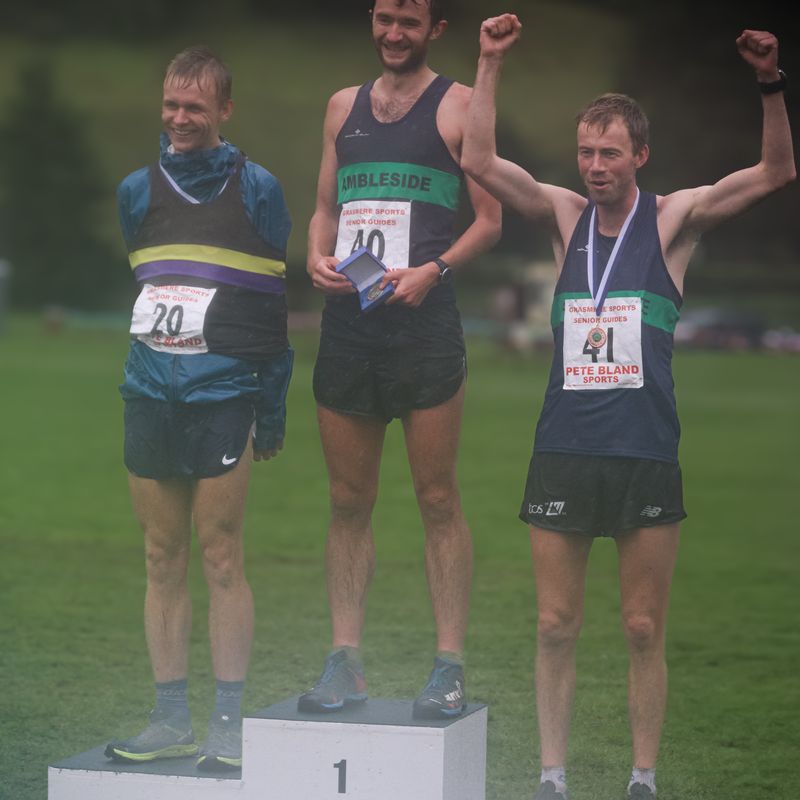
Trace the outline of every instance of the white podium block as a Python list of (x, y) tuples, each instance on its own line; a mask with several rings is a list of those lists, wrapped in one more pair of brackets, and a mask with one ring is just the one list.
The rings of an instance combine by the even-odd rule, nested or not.
[(463, 716), (450, 720), (412, 720), (412, 701), (404, 700), (370, 699), (366, 703), (329, 714), (299, 714), (296, 696), (243, 718), (243, 766), (241, 771), (198, 772), (195, 757), (159, 760), (138, 765), (111, 761), (104, 756), (105, 744), (48, 766), (48, 800), (485, 800), (487, 706), (471, 703)]
[(327, 714), (310, 714), (297, 712), (297, 698), (292, 698), (250, 715), (244, 720), (243, 765), (244, 794), (249, 798), (257, 785), (261, 800), (443, 800), (485, 800), (486, 750), (488, 711), (486, 705), (470, 704), (463, 716), (450, 720), (412, 720), (412, 701), (371, 699), (365, 703)]
[(110, 761), (104, 754), (105, 744), (89, 751), (50, 765), (48, 771), (48, 800), (195, 800), (241, 800), (243, 783), (239, 771), (198, 772), (196, 768), (197, 757), (167, 759), (141, 764), (130, 764)]

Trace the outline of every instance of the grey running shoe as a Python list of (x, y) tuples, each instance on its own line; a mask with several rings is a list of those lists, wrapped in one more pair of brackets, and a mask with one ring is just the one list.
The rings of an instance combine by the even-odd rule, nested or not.
[(422, 692), (414, 702), (412, 715), (416, 718), (438, 719), (459, 716), (466, 708), (465, 682), (463, 666), (436, 657), (428, 682)]
[(191, 756), (197, 754), (199, 748), (195, 743), (191, 722), (191, 717), (188, 711), (171, 712), (156, 708), (150, 714), (148, 727), (135, 737), (122, 741), (113, 741), (105, 748), (105, 756), (115, 761), (130, 762), (146, 762), (158, 759)]
[(331, 712), (341, 709), (345, 704), (360, 703), (366, 701), (368, 697), (366, 683), (362, 670), (348, 659), (344, 650), (338, 650), (326, 658), (323, 674), (315, 685), (307, 692), (301, 695), (298, 700), (298, 710), (302, 712)]
[(548, 780), (541, 783), (540, 784), (534, 796), (534, 800), (569, 800), (567, 792), (560, 792), (556, 790), (556, 784), (552, 781)]
[(197, 762), (197, 769), (205, 771), (235, 769), (241, 768), (242, 762), (242, 725), (241, 718), (220, 714), (216, 714), (210, 719), (207, 738), (200, 751), (200, 757)]
[(632, 800), (654, 800), (656, 793), (652, 791), (648, 785), (638, 782), (631, 785), (628, 790), (628, 797)]

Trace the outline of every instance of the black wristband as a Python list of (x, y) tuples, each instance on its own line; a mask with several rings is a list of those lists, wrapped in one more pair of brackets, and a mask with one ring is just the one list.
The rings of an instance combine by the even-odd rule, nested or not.
[(787, 76), (783, 70), (779, 69), (778, 72), (780, 76), (778, 80), (771, 82), (758, 82), (758, 86), (761, 93), (766, 95), (785, 91), (787, 83)]

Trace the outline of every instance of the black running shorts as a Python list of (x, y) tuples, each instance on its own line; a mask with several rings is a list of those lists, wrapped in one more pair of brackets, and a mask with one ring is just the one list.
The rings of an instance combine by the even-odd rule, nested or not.
[(130, 399), (125, 402), (124, 462), (128, 470), (136, 476), (161, 480), (174, 478), (193, 479), (216, 477), (234, 468), (244, 452), (254, 423), (254, 409), (251, 401), (246, 396), (216, 403), (202, 404), (181, 404), (148, 399)]
[(654, 460), (625, 457), (595, 456), (544, 452), (534, 454), (530, 463), (524, 496), (519, 516), (525, 523), (549, 530), (593, 536), (612, 536), (627, 530), (675, 523), (687, 517), (683, 504), (681, 470), (678, 464)]
[(458, 391), (466, 376), (466, 354), (459, 312), (453, 303), (442, 303), (420, 309), (387, 306), (365, 314), (324, 313), (320, 342), (313, 378), (314, 397), (319, 405), (343, 413), (380, 417), (387, 421), (405, 416), (411, 410), (434, 407), (448, 400)]

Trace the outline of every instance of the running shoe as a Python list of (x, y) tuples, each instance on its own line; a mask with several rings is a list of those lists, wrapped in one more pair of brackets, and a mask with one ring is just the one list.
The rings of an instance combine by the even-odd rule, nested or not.
[(210, 720), (207, 739), (200, 750), (200, 756), (197, 762), (197, 769), (204, 771), (235, 769), (242, 768), (242, 725), (241, 718), (215, 713)]
[(562, 792), (557, 791), (555, 783), (552, 781), (548, 780), (541, 783), (540, 784), (534, 796), (534, 800), (570, 800), (566, 791)]
[(360, 667), (347, 659), (345, 651), (339, 650), (332, 653), (326, 658), (323, 674), (315, 685), (307, 692), (301, 695), (298, 700), (298, 710), (302, 712), (331, 712), (341, 709), (344, 705), (364, 702), (368, 698), (366, 681)]
[(458, 664), (436, 657), (428, 682), (420, 695), (414, 700), (412, 715), (416, 718), (438, 719), (443, 718), (449, 718), (461, 715), (466, 708), (465, 681), (463, 667)]
[(628, 797), (631, 800), (654, 800), (656, 793), (650, 789), (648, 785), (638, 782), (631, 785), (628, 790)]
[(145, 762), (161, 759), (196, 755), (199, 749), (195, 742), (189, 711), (171, 712), (156, 708), (150, 714), (148, 727), (135, 737), (122, 741), (113, 741), (105, 748), (105, 756), (115, 761), (130, 762)]

